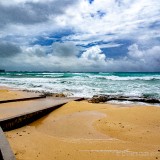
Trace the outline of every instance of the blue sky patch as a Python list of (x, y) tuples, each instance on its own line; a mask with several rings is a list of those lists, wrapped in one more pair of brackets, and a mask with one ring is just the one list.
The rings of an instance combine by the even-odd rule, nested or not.
[(94, 0), (88, 0), (90, 4), (92, 4)]
[(118, 41), (114, 41), (114, 43), (119, 44), (124, 44), (118, 47), (106, 48), (104, 48), (100, 49), (106, 54), (106, 57), (111, 58), (116, 58), (114, 59), (119, 58), (125, 56), (126, 56), (126, 55), (128, 52), (128, 47), (133, 44), (133, 41), (127, 40), (116, 40)]
[(106, 14), (106, 13), (100, 10), (98, 11), (97, 12), (98, 16), (101, 18), (105, 16)]
[(155, 29), (160, 28), (160, 21), (157, 21), (155, 22), (151, 24), (150, 24), (149, 28), (151, 29)]
[(52, 43), (58, 41), (55, 39), (47, 39), (43, 37), (38, 37), (38, 38), (34, 43), (33, 41), (32, 45), (36, 45), (37, 44), (43, 46), (48, 46), (52, 44)]
[(111, 41), (106, 43), (106, 42), (101, 41), (88, 44), (89, 45), (81, 45), (82, 47), (87, 48), (94, 47), (92, 46), (99, 45), (101, 47), (101, 45), (106, 44), (106, 45), (109, 44), (107, 45), (114, 44), (120, 44), (120, 46), (107, 47), (105, 48), (106, 47), (101, 48), (102, 51), (106, 56), (106, 57), (110, 58), (114, 58), (116, 59), (121, 57), (126, 56), (126, 55), (128, 52), (128, 47), (134, 43), (133, 41), (129, 40), (118, 40), (111, 42)]
[(31, 44), (36, 44), (44, 46), (48, 46), (52, 44), (54, 42), (63, 42), (62, 39), (64, 37), (71, 35), (72, 35), (75, 33), (71, 30), (61, 30), (61, 31), (54, 33), (49, 34), (48, 37), (48, 38), (43, 37), (43, 35), (41, 38), (41, 36), (37, 38), (37, 40)]

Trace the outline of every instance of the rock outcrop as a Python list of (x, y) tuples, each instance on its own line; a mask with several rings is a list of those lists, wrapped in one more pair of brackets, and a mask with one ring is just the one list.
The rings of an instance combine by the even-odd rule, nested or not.
[(155, 98), (151, 98), (139, 97), (131, 97), (127, 96), (111, 95), (97, 95), (93, 96), (90, 100), (89, 98), (88, 102), (93, 103), (97, 103), (111, 101), (111, 100), (124, 101), (140, 102), (149, 103), (154, 103), (152, 104), (156, 103), (160, 103), (160, 100)]

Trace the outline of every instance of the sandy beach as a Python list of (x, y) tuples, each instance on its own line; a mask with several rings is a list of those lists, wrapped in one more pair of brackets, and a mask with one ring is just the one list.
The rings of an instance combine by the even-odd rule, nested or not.
[[(92, 104), (85, 101), (77, 102), (74, 101), (70, 102), (46, 116), (26, 126), (5, 133), (10, 144), (13, 150), (17, 160), (51, 160), (55, 159), (60, 160), (64, 159), (71, 160), (91, 160), (106, 159), (117, 160), (121, 159), (128, 160), (141, 160), (160, 159), (160, 108), (152, 106), (117, 105), (109, 104)], [(6, 97), (18, 93), (14, 91), (1, 91), (0, 97), (4, 96)]]
[(24, 98), (36, 96), (41, 95), (38, 93), (32, 92), (28, 92), (22, 91), (15, 89), (7, 87), (1, 86), (0, 87), (0, 100), (8, 100), (13, 99)]

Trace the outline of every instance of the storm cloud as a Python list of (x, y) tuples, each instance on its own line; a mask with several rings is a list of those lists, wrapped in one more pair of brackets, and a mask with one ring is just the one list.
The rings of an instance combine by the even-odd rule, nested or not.
[(59, 57), (63, 57), (67, 58), (76, 56), (79, 52), (78, 47), (75, 46), (77, 45), (73, 44), (75, 43), (69, 42), (64, 43), (56, 42), (55, 43), (54, 42), (52, 46), (53, 48), (53, 52), (52, 54), (57, 56)]
[(12, 43), (6, 42), (0, 42), (0, 58), (11, 58), (19, 54), (20, 52), (21, 54), (21, 50), (20, 47), (19, 47), (16, 45)]
[(66, 8), (71, 6), (78, 2), (79, 1), (67, 0), (61, 1), (55, 0), (53, 1), (48, 1), (36, 3), (37, 2), (35, 2), (15, 3), (7, 5), (6, 4), (2, 4), (2, 2), (0, 2), (0, 27), (3, 27), (12, 24), (35, 25), (33, 24), (40, 23), (44, 23), (49, 20), (50, 16), (56, 17), (58, 15), (64, 14)]

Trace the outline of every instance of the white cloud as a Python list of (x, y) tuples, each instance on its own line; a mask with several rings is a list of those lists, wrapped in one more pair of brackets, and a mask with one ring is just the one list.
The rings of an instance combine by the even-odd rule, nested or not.
[(82, 71), (95, 71), (100, 72), (100, 71), (104, 72), (111, 71), (109, 72), (122, 71), (160, 71), (160, 46), (155, 46), (149, 49), (144, 50), (140, 50), (138, 45), (137, 44), (133, 44), (127, 49), (129, 49), (128, 54), (126, 57), (122, 57), (118, 59), (110, 59), (103, 53), (98, 45), (89, 48), (85, 51), (84, 51), (80, 57), (75, 56), (71, 55), (67, 58), (63, 55), (53, 54), (52, 49), (53, 48), (42, 46), (44, 47), (36, 45), (32, 47), (21, 47), (22, 53), (15, 56), (11, 58), (7, 58), (6, 56), (5, 61), (1, 60), (0, 68), (5, 68), (8, 70), (28, 70), (43, 71), (47, 70), (52, 71), (73, 71), (77, 72)]
[(159, 71), (160, 69), (160, 46), (153, 46), (152, 48), (144, 50), (141, 50), (139, 49), (137, 44), (134, 44), (129, 47), (129, 51), (128, 53), (129, 57), (135, 61), (139, 62), (139, 65), (143, 66), (143, 69), (146, 71), (155, 71), (153, 70)]
[[(87, 0), (48, 0), (44, 2), (43, 0), (15, 0), (11, 1), (7, 0), (0, 2), (0, 12), (2, 13), (0, 17), (1, 22), (0, 27), (0, 40), (5, 42), (5, 44), (11, 44), (13, 41), (15, 46), (20, 46), (18, 53), (21, 49), (21, 54), (12, 54), (16, 56), (10, 59), (8, 58), (5, 62), (1, 62), (0, 66), (4, 66), (9, 69), (18, 70), (57, 70), (92, 71), (96, 70), (103, 71), (159, 71), (159, 65), (160, 49), (159, 45), (160, 31), (160, 27), (151, 27), (153, 23), (157, 24), (160, 20), (160, 0), (118, 0), (94, 0), (91, 5)], [(128, 40), (133, 42), (134, 44), (129, 47), (125, 57), (122, 57), (118, 59), (107, 59), (107, 53), (104, 54), (101, 49), (106, 48), (110, 48), (124, 46), (123, 40)], [(54, 39), (55, 33), (58, 33), (63, 30), (71, 29), (74, 34), (58, 38), (59, 41), (50, 46), (41, 46), (34, 43), (40, 37), (50, 37), (51, 34)], [(96, 45), (88, 48), (80, 55), (81, 50), (77, 45), (87, 45), (91, 43)], [(120, 43), (116, 42), (121, 39)], [(101, 16), (100, 12), (103, 13)]]
[[(66, 14), (67, 15), (62, 15), (64, 23), (71, 26), (81, 33), (76, 35), (71, 36), (67, 37), (71, 40), (79, 40), (79, 43), (83, 43), (87, 41), (86, 40), (94, 42), (97, 41), (108, 41), (118, 39), (136, 39), (146, 34), (146, 33), (150, 34), (151, 30), (149, 27), (149, 25), (157, 21), (160, 21), (160, 1), (154, 0), (145, 0), (123, 1), (119, 2), (114, 0), (94, 0), (91, 6), (87, 1), (81, 1), (81, 4), (78, 5), (74, 13), (71, 7)], [(99, 18), (97, 11), (101, 11), (107, 13), (101, 18)], [(93, 14), (96, 16), (91, 17), (91, 14)], [(157, 34), (152, 32), (154, 36)], [(72, 19), (72, 21), (69, 20)]]
[(86, 60), (96, 61), (105, 62), (106, 57), (105, 54), (104, 55), (98, 45), (96, 46), (90, 47), (90, 48), (86, 50), (88, 51), (83, 52), (83, 55), (82, 53), (81, 58), (85, 59)]
[(128, 53), (128, 54), (131, 58), (142, 59), (144, 56), (144, 52), (140, 50), (139, 49), (137, 44), (134, 44), (128, 47), (129, 52)]
[(105, 44), (101, 44), (99, 45), (101, 49), (102, 48), (110, 48), (119, 47), (123, 45), (124, 44), (114, 43), (109, 43)]
[[(11, 2), (15, 7), (8, 11), (10, 13), (14, 8), (18, 7), (17, 11), (14, 14), (18, 13), (18, 9), (20, 9), (20, 3), (23, 3), (22, 7), (24, 11), (28, 10), (28, 12), (23, 12), (30, 17), (29, 13), (34, 16), (28, 18), (28, 22), (22, 23), (13, 23), (13, 21), (19, 20), (10, 16), (9, 16), (12, 22), (7, 24), (7, 28), (3, 28), (1, 31), (4, 35), (8, 35), (8, 31), (12, 31), (12, 35), (17, 35), (28, 36), (31, 38), (36, 35), (41, 35), (47, 34), (51, 32), (55, 32), (58, 30), (65, 28), (72, 28), (75, 32), (81, 34), (77, 34), (67, 37), (72, 40), (78, 39), (80, 45), (88, 40), (88, 42), (93, 41), (107, 41), (114, 40), (118, 38), (122, 39), (125, 38), (129, 38), (134, 39), (146, 35), (147, 31), (149, 35), (152, 30), (148, 29), (149, 25), (157, 21), (160, 21), (160, 0), (133, 0), (135, 1), (127, 0), (118, 1), (116, 0), (96, 0), (90, 5), (87, 0), (76, 1), (70, 0), (61, 1), (53, 0), (44, 1), (40, 0), (21, 0), (15, 0)], [(11, 5), (10, 1), (4, 1), (0, 3), (7, 6)], [(106, 14), (100, 18), (98, 14), (98, 10)], [(156, 32), (152, 32), (153, 36), (157, 36)], [(40, 17), (39, 11), (44, 14)], [(29, 22), (29, 25), (24, 24)], [(110, 36), (106, 35), (110, 33)], [(56, 8), (54, 7), (56, 4)], [(113, 34), (111, 37), (111, 33)]]

